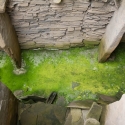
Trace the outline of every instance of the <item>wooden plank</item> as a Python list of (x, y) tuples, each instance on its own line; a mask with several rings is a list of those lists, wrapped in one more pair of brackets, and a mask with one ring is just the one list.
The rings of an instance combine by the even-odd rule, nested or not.
[(20, 68), (21, 66), (21, 55), (20, 48), (16, 33), (13, 26), (12, 25), (9, 17), (7, 13), (2, 13), (4, 14), (0, 14), (0, 47), (13, 59), (17, 67)]
[(17, 125), (18, 108), (18, 101), (12, 93), (6, 86), (1, 83), (0, 84), (0, 125)]
[(122, 37), (125, 31), (125, 0), (122, 0), (121, 6), (120, 7), (115, 13), (109, 24), (106, 29), (106, 33), (105, 33), (104, 37), (103, 37), (99, 47), (99, 54), (98, 58), (99, 62), (105, 62), (107, 59), (115, 49), (118, 45), (119, 44)]

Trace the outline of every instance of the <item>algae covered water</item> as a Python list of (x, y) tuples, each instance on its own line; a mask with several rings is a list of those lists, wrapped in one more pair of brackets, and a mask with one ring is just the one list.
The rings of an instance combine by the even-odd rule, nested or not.
[(59, 50), (55, 51), (49, 50), (22, 50), (23, 68), (25, 71), (23, 74), (17, 75), (14, 72), (14, 67), (10, 59), (4, 52), (0, 52), (0, 81), (7, 85), (12, 91), (19, 90), (23, 90), (24, 95), (35, 95), (48, 96), (52, 91), (56, 91), (60, 95), (65, 97), (68, 102), (74, 100), (84, 99), (88, 98), (92, 99), (96, 99), (96, 93), (99, 93), (111, 95), (115, 94), (119, 90), (125, 92), (125, 85), (124, 81), (125, 75), (125, 44), (121, 43), (108, 61), (104, 63), (98, 63), (97, 56), (98, 58), (98, 47), (92, 47), (74, 48), (67, 50)]

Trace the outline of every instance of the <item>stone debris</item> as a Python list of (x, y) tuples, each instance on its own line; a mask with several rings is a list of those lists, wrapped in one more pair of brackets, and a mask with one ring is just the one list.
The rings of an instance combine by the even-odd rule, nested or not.
[[(25, 104), (21, 102), (18, 107), (18, 124), (25, 125), (68, 125), (123, 125), (124, 123), (124, 106), (123, 108), (124, 102), (124, 97), (123, 93), (119, 92), (115, 95), (119, 97), (119, 95), (123, 95), (121, 100), (108, 105), (101, 105), (95, 102), (91, 100), (82, 100), (72, 102), (69, 104), (71, 107), (66, 108), (64, 103), (63, 105), (60, 103), (63, 103), (64, 99), (63, 97), (60, 97), (56, 104), (51, 104), (43, 103), (47, 101), (44, 101), (43, 98), (35, 96), (29, 96), (30, 98), (32, 97), (32, 101), (33, 99), (34, 103), (25, 103)], [(122, 107), (123, 111), (122, 113), (121, 109)], [(86, 107), (87, 105), (87, 109), (83, 107)], [(116, 119), (116, 115), (117, 117), (119, 119)], [(76, 105), (73, 107), (71, 106)], [(113, 113), (113, 114), (110, 113), (114, 112)], [(112, 118), (113, 115), (113, 120)]]
[(100, 125), (100, 122), (95, 119), (91, 118), (90, 118), (86, 120), (84, 125)]
[(50, 104), (46, 104), (42, 102), (37, 102), (39, 103), (31, 104), (24, 104), (22, 103), (18, 106), (20, 106), (19, 111), (19, 119), (18, 119), (21, 125), (63, 125), (65, 120), (66, 108), (64, 107), (59, 106)]
[[(92, 0), (94, 1), (84, 0), (64, 0), (59, 4), (55, 4), (53, 0), (36, 0), (23, 0), (10, 0), (7, 5), (7, 11), (9, 14), (16, 31), (18, 38), (20, 44), (22, 49), (36, 48), (40, 47), (47, 48), (60, 48), (60, 49), (72, 47), (77, 46), (84, 46), (84, 40), (91, 41), (99, 41), (101, 40), (104, 33), (105, 33), (105, 29), (108, 24), (114, 13), (117, 9), (113, 0), (106, 1), (104, 0), (98, 1)], [(48, 47), (48, 43), (51, 43), (51, 46)]]
[[(72, 105), (70, 107), (70, 111), (67, 117), (64, 125), (100, 125), (100, 121), (99, 121), (101, 116), (102, 108), (103, 107), (99, 105), (95, 102), (91, 100), (90, 99), (90, 103), (89, 100), (83, 100), (85, 101), (80, 100), (78, 101), (72, 102), (68, 105)], [(83, 104), (83, 108), (82, 106)]]
[(0, 0), (0, 13), (4, 13), (6, 8), (6, 4), (7, 0)]
[(94, 101), (86, 117), (86, 119), (93, 118), (97, 120), (98, 121), (99, 121), (102, 110), (102, 106), (99, 105), (95, 102)]
[(0, 82), (0, 125), (17, 125), (17, 121), (18, 107), (18, 101), (13, 94), (5, 85)]
[(13, 94), (17, 97), (21, 97), (23, 94), (23, 90), (16, 90), (16, 92), (15, 90)]
[[(118, 11), (115, 12), (113, 17), (106, 29), (106, 31), (101, 41), (101, 43), (99, 47), (99, 52), (98, 61), (100, 62), (104, 62), (109, 58), (111, 54), (116, 48), (119, 44), (124, 34), (125, 30), (125, 20), (124, 22), (125, 18), (125, 1), (123, 0), (122, 0), (121, 5), (118, 10)], [(118, 24), (120, 25), (117, 25)]]

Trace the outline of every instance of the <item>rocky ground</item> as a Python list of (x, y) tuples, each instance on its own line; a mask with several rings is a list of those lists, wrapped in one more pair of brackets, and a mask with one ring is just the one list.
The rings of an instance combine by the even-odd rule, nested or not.
[[(122, 94), (120, 91), (116, 96), (113, 97), (104, 95), (98, 94), (99, 98), (98, 101), (94, 100), (84, 100), (74, 101), (70, 103), (66, 106), (64, 102), (65, 102), (65, 99), (63, 97), (59, 97), (56, 102), (55, 104), (46, 103), (44, 102), (38, 101), (38, 97), (36, 97), (37, 102), (33, 101), (36, 99), (32, 96), (28, 96), (29, 102), (27, 99), (26, 101), (27, 96), (26, 98), (25, 96), (25, 102), (23, 97), (23, 102), (20, 102), (19, 107), (18, 113), (19, 113), (18, 121), (18, 125), (103, 125), (104, 123), (104, 118), (105, 108), (107, 104), (114, 102), (120, 98)], [(32, 97), (32, 99), (30, 98)]]

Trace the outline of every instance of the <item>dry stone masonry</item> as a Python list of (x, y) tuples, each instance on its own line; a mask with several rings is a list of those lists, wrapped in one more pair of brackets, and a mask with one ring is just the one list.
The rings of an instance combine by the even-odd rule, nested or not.
[(62, 0), (60, 4), (55, 4), (53, 0), (9, 0), (8, 4), (7, 5), (7, 10), (11, 18), (13, 24), (15, 28), (18, 38), (20, 44), (22, 49), (37, 48), (37, 47), (52, 48), (67, 48), (77, 46), (83, 46), (85, 42), (93, 41), (93, 43), (98, 44), (102, 37), (105, 32), (105, 29), (117, 8), (116, 4), (115, 4), (114, 0), (101, 0), (97, 1), (93, 0), (92, 1), (86, 0)]

